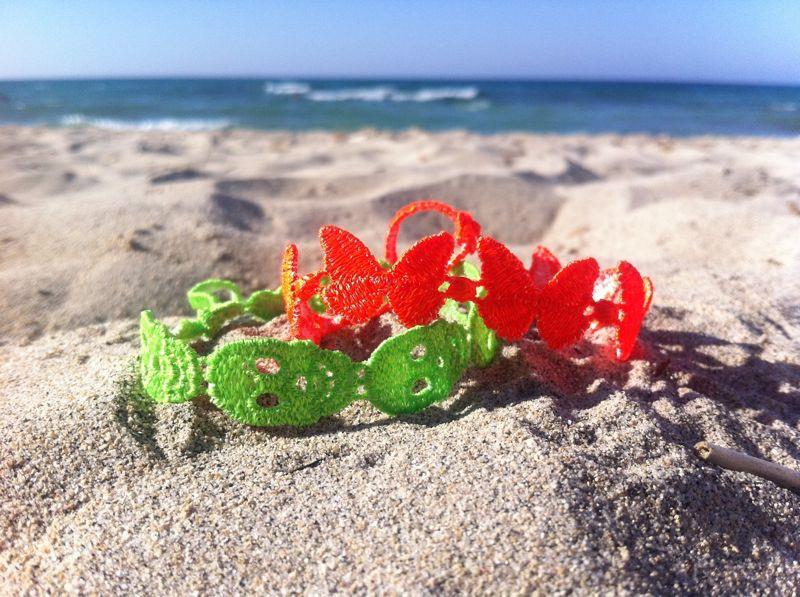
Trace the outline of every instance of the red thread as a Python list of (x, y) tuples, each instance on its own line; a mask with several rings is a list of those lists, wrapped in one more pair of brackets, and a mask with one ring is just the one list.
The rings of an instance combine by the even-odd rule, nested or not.
[(602, 272), (595, 286), (595, 295), (597, 299), (592, 317), (593, 328), (611, 327), (615, 328), (615, 355), (618, 360), (623, 361), (627, 360), (635, 346), (639, 331), (652, 299), (653, 286), (649, 278), (643, 278), (635, 267), (626, 261), (621, 261), (616, 268)]
[(529, 269), (534, 285), (539, 291), (543, 290), (546, 285), (555, 275), (561, 268), (561, 264), (554, 254), (542, 245), (538, 245), (532, 255), (531, 265)]
[(448, 286), (445, 292), (446, 296), (458, 302), (466, 302), (475, 300), (478, 283), (465, 277), (460, 277), (448, 276), (446, 279)]
[(298, 267), (299, 253), (296, 245), (291, 244), (286, 247), (283, 257), (281, 279), (281, 289), (291, 334), (294, 338), (311, 340), (318, 345), (323, 337), (341, 327), (341, 323), (316, 312), (309, 306), (308, 301), (317, 291), (324, 272), (317, 272), (301, 279), (298, 275)]
[(547, 285), (541, 294), (537, 326), (541, 336), (551, 348), (558, 349), (578, 341), (590, 329), (613, 328), (612, 345), (615, 357), (621, 361), (627, 360), (635, 346), (639, 331), (652, 299), (653, 285), (649, 278), (642, 278), (634, 266), (624, 261), (614, 268), (600, 272), (599, 267), (593, 258), (571, 263), (557, 274)]
[(521, 262), (506, 246), (490, 237), (481, 237), (476, 248), (482, 264), (482, 272), (480, 284), (486, 290), (486, 297), (476, 299), (479, 313), (488, 327), (494, 330), (500, 338), (510, 341), (516, 341), (528, 331), (536, 315), (536, 291), (530, 275)]
[(392, 284), (388, 292), (389, 302), (393, 311), (404, 326), (409, 327), (428, 324), (436, 317), (446, 298), (445, 294), (439, 290), (447, 278), (448, 266), (455, 246), (455, 242), (452, 235), (446, 232), (442, 232), (436, 235), (423, 238), (410, 248), (392, 270)]
[(468, 212), (458, 210), (444, 203), (432, 200), (424, 200), (411, 203), (401, 208), (395, 215), (390, 223), (385, 244), (385, 258), (390, 263), (395, 263), (397, 259), (397, 250), (396, 245), (400, 227), (403, 221), (416, 213), (427, 211), (433, 211), (443, 214), (453, 222), (455, 227), (455, 242), (462, 248), (458, 255), (451, 259), (450, 266), (455, 265), (461, 262), (466, 256), (475, 252), (481, 229), (479, 225)]
[(391, 281), (390, 273), (383, 269), (367, 247), (351, 233), (337, 227), (328, 225), (321, 228), (319, 233), (324, 259), (324, 269), (331, 281), (323, 290), (323, 299), (333, 314), (341, 316), (352, 324), (365, 323), (381, 312)]
[[(623, 361), (629, 358), (653, 296), (653, 283), (627, 262), (602, 272), (593, 258), (573, 262), (562, 269), (558, 259), (545, 247), (539, 246), (533, 251), (530, 268), (526, 270), (521, 262), (506, 246), (492, 238), (480, 236), (480, 227), (470, 214), (436, 201), (418, 201), (401, 208), (392, 219), (386, 241), (386, 258), (391, 263), (397, 262), (390, 271), (382, 267), (365, 245), (351, 233), (334, 226), (325, 226), (319, 231), (324, 260), (324, 270), (299, 278), (298, 273), (298, 254), (296, 245), (289, 245), (284, 253), (282, 269), (282, 292), (292, 333), (296, 337), (313, 339), (316, 343), (326, 334), (346, 323), (363, 323), (391, 308), (405, 327), (431, 323), (448, 297), (460, 302), (474, 301), (487, 326), (505, 340), (514, 341), (523, 336), (538, 317), (537, 327), (542, 338), (551, 348), (561, 348), (578, 341), (589, 329), (613, 328), (612, 342), (616, 358)], [(396, 242), (401, 222), (420, 211), (437, 211), (455, 223), (455, 235), (445, 232), (420, 239), (397, 261)], [(481, 277), (477, 282), (466, 277), (449, 275), (450, 269), (475, 251), (481, 262)], [(320, 291), (327, 308), (325, 315), (315, 312), (307, 302)]]
[(595, 281), (600, 273), (596, 259), (590, 258), (570, 263), (553, 277), (540, 294), (537, 327), (540, 335), (550, 348), (558, 349), (577, 342), (589, 328), (590, 322), (585, 312), (593, 304), (592, 295)]

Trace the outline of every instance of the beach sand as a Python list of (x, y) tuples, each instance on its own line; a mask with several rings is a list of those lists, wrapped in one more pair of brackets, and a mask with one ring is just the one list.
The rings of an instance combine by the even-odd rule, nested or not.
[[(0, 130), (0, 376), (0, 588), (5, 593), (202, 593), (372, 591), (493, 593), (591, 591), (792, 594), (800, 577), (800, 496), (747, 474), (724, 471), (698, 460), (691, 447), (701, 438), (798, 469), (800, 463), (800, 139), (622, 137), (393, 133), (134, 132), (8, 127)], [(169, 322), (188, 311), (184, 291), (208, 276), (230, 278), (249, 290), (277, 285), (281, 250), (289, 240), (299, 244), (302, 272), (317, 267), (317, 228), (329, 222), (352, 230), (379, 253), (387, 221), (398, 206), (430, 196), (470, 210), (487, 233), (508, 244), (526, 263), (535, 244), (544, 243), (563, 260), (595, 255), (605, 267), (626, 258), (656, 282), (655, 300), (630, 363), (616, 365), (588, 341), (562, 352), (550, 351), (531, 333), (485, 370), (469, 372), (452, 398), (417, 415), (389, 418), (362, 402), (309, 429), (254, 429), (235, 423), (202, 398), (182, 405), (154, 405), (143, 400), (132, 365), (138, 349), (138, 312), (147, 307)], [(404, 227), (403, 243), (438, 229), (442, 222), (422, 216)]]

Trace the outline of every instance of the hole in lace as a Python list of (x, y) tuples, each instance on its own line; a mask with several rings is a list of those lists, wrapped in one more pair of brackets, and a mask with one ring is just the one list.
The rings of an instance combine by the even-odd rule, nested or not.
[(267, 409), (276, 407), (279, 403), (279, 399), (277, 395), (273, 394), (266, 393), (259, 396), (256, 400), (257, 404), (263, 408)]
[(280, 370), (280, 365), (275, 359), (271, 358), (260, 358), (255, 361), (256, 370), (263, 374), (268, 374), (272, 375), (277, 374)]
[(430, 388), (430, 384), (429, 380), (425, 378), (422, 378), (417, 380), (414, 384), (412, 388), (412, 392), (414, 395), (418, 395)]
[(212, 292), (211, 294), (218, 302), (223, 303), (236, 300), (236, 297), (231, 290), (225, 289), (220, 289)]

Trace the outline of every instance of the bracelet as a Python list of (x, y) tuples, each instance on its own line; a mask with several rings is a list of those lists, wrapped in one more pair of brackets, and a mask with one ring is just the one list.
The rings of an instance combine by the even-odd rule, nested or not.
[[(324, 267), (305, 276), (298, 275), (298, 247), (289, 244), (283, 255), (280, 290), (258, 290), (245, 299), (239, 286), (227, 280), (209, 279), (193, 287), (186, 295), (197, 316), (182, 320), (172, 331), (145, 310), (140, 317), (140, 370), (143, 389), (156, 402), (179, 403), (207, 393), (213, 403), (237, 421), (256, 426), (310, 425), (362, 398), (389, 415), (416, 412), (446, 398), (468, 367), (487, 367), (497, 355), (500, 340), (518, 341), (535, 323), (541, 338), (554, 350), (576, 342), (590, 330), (609, 329), (606, 338), (616, 360), (627, 360), (634, 348), (638, 332), (652, 300), (653, 284), (626, 261), (602, 272), (595, 259), (581, 259), (562, 268), (555, 256), (543, 247), (536, 247), (529, 269), (500, 242), (480, 234), (480, 227), (469, 214), (435, 201), (419, 201), (402, 208), (392, 220), (386, 242), (386, 260), (378, 261), (355, 235), (334, 226), (324, 226), (320, 231)], [(366, 361), (355, 361), (341, 352), (318, 347), (324, 337), (345, 326), (362, 324), (390, 310), (408, 330), (383, 341)], [(266, 322), (285, 312), (293, 339), (259, 338), (231, 341), (202, 356), (193, 345), (213, 340), (225, 326), (244, 318)], [(396, 242), (401, 222), (419, 211), (438, 211), (455, 223), (455, 234), (444, 232), (421, 239), (397, 259)], [(464, 259), (474, 253), (480, 260), (480, 269)]]
[[(141, 343), (140, 370), (144, 390), (154, 401), (180, 403), (208, 392), (212, 402), (234, 419), (254, 426), (308, 425), (337, 412), (357, 399), (366, 399), (382, 411), (391, 415), (416, 412), (447, 397), (467, 366), (486, 366), (493, 360), (499, 345), (493, 332), (487, 328), (473, 305), (464, 314), (453, 300), (442, 308), (442, 319), (425, 326), (418, 326), (383, 341), (365, 362), (355, 362), (342, 352), (322, 349), (309, 340), (284, 341), (272, 338), (259, 338), (233, 341), (201, 357), (187, 340), (214, 336), (226, 323), (245, 313), (266, 322), (284, 312), (280, 291), (259, 291), (243, 302), (237, 285), (221, 280), (206, 280), (188, 292), (191, 305), (199, 308), (197, 319), (181, 321), (174, 334), (149, 311), (142, 312), (140, 321)], [(212, 293), (218, 290), (226, 290), (233, 296), (222, 302)]]

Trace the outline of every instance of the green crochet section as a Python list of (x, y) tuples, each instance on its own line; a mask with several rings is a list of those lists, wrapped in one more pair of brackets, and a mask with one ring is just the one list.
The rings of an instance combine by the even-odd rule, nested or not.
[(209, 393), (213, 402), (233, 418), (244, 423), (257, 426), (309, 425), (344, 408), (356, 397), (356, 367), (348, 357), (340, 352), (323, 350), (309, 341), (286, 342), (268, 338), (234, 342), (215, 351), (208, 360)]
[(474, 303), (470, 303), (470, 308), (468, 317), (469, 325), (468, 332), (471, 349), (472, 363), (479, 367), (485, 367), (492, 363), (496, 356), (500, 345), (497, 337), (494, 331), (487, 327), (484, 321), (478, 312), (477, 307)]
[[(197, 284), (187, 292), (187, 299), (192, 308), (197, 311), (208, 310), (218, 305), (232, 303), (240, 303), (242, 299), (241, 289), (234, 283), (229, 281), (217, 279), (208, 279)], [(221, 299), (217, 294), (227, 294), (227, 299)]]
[(184, 340), (192, 340), (202, 337), (211, 338), (228, 322), (243, 315), (248, 314), (267, 321), (284, 312), (283, 301), (280, 290), (258, 290), (244, 301), (241, 289), (233, 282), (216, 279), (208, 279), (198, 284), (188, 291), (187, 296), (189, 304), (197, 312), (195, 319), (183, 319), (175, 329), (175, 336)]
[(480, 271), (478, 267), (467, 261), (463, 261), (451, 270), (452, 275), (457, 276), (463, 276), (477, 282), (480, 278)]
[(274, 290), (260, 290), (253, 293), (244, 303), (244, 311), (267, 322), (280, 314), (284, 313), (284, 304), (280, 289)]
[(150, 311), (145, 311), (141, 314), (140, 323), (141, 348), (140, 353), (140, 368), (143, 387), (149, 396), (155, 401), (176, 403), (189, 400), (202, 393), (204, 383), (202, 370), (198, 356), (190, 347), (170, 333), (166, 326), (155, 320)]
[(471, 364), (478, 367), (486, 367), (493, 361), (499, 348), (499, 342), (494, 331), (487, 327), (478, 312), (476, 305), (472, 302), (461, 304), (448, 299), (440, 311), (440, 316), (446, 320), (460, 325), (466, 330)]
[[(195, 319), (182, 319), (173, 334), (148, 311), (142, 313), (140, 322), (141, 340), (140, 368), (143, 386), (147, 394), (156, 402), (183, 402), (204, 393), (206, 379), (211, 400), (234, 419), (255, 426), (309, 425), (344, 408), (354, 400), (365, 399), (387, 414), (414, 413), (449, 396), (455, 383), (469, 365), (486, 366), (495, 356), (499, 345), (494, 332), (486, 327), (473, 303), (460, 304), (448, 299), (439, 314), (444, 318), (427, 326), (419, 326), (384, 341), (366, 362), (355, 363), (342, 352), (324, 350), (309, 341), (286, 342), (269, 338), (236, 341), (223, 346), (203, 360), (188, 343), (204, 337), (210, 339), (228, 322), (245, 314), (267, 321), (285, 311), (280, 290), (257, 290), (245, 300), (239, 287), (230, 281), (211, 279), (196, 285), (187, 294), (189, 303), (197, 312)], [(460, 275), (477, 276), (478, 270), (465, 262), (460, 267)], [(324, 304), (315, 307), (324, 311)]]
[[(487, 327), (478, 312), (476, 305), (472, 301), (464, 304), (448, 299), (440, 311), (440, 316), (449, 321), (458, 323), (465, 328), (470, 348), (470, 358), (473, 365), (480, 367), (486, 367), (495, 359), (499, 346), (499, 342), (494, 331)], [(480, 279), (480, 270), (470, 262), (465, 261), (454, 267), (451, 273), (458, 276), (463, 276), (476, 281)]]
[(468, 364), (469, 358), (467, 335), (463, 327), (458, 324), (438, 321), (430, 325), (412, 328), (402, 334), (386, 340), (376, 349), (367, 362), (364, 379), (367, 399), (380, 410), (388, 414), (413, 413), (447, 397)]

